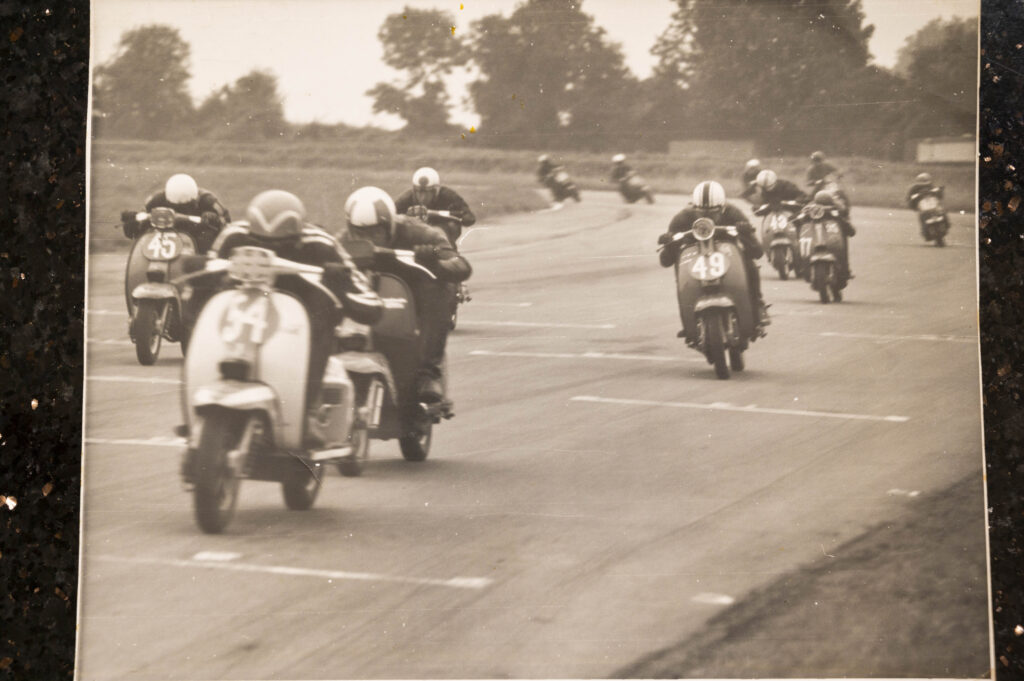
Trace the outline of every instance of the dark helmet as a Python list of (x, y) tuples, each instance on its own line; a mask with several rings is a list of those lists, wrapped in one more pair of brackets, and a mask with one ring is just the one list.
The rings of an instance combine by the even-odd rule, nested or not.
[(821, 151), (814, 151), (811, 155), (811, 160), (815, 163), (821, 163), (825, 161), (825, 154)]
[(259, 194), (251, 200), (245, 211), (251, 233), (256, 236), (271, 239), (282, 239), (299, 235), (305, 225), (306, 210), (301, 200), (294, 194), (281, 190), (267, 190)]
[(813, 202), (824, 206), (834, 206), (834, 199), (832, 193), (826, 190), (821, 190), (814, 193)]

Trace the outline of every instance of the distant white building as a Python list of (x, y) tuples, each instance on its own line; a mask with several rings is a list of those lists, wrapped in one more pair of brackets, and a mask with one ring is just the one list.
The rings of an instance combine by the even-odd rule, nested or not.
[(669, 143), (668, 153), (674, 157), (699, 158), (749, 158), (754, 156), (755, 145), (753, 140), (719, 140), (691, 139), (689, 140), (676, 140)]
[(958, 137), (941, 137), (920, 139), (917, 143), (915, 160), (919, 163), (967, 163), (974, 164), (977, 157), (976, 139), (972, 134)]

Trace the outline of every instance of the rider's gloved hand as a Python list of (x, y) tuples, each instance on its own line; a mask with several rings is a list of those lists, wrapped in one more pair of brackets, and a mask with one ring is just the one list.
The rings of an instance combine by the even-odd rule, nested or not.
[(673, 236), (671, 233), (664, 233), (658, 236), (658, 246), (664, 246), (672, 242)]
[(328, 288), (334, 291), (347, 291), (351, 283), (351, 268), (343, 263), (326, 263), (323, 267), (322, 283)]
[(133, 211), (121, 211), (121, 218), (122, 228), (126, 237), (130, 239), (134, 238), (138, 228), (138, 223), (135, 216), (137, 214)]
[(201, 217), (202, 225), (207, 228), (213, 230), (219, 230), (223, 225), (223, 220), (216, 212), (210, 211), (202, 213)]
[(439, 252), (436, 246), (426, 244), (422, 244), (414, 247), (415, 258), (417, 262), (426, 265), (434, 264), (439, 260)]
[(424, 206), (418, 204), (409, 207), (407, 211), (407, 215), (420, 219), (424, 219), (427, 217), (427, 213), (428, 209)]
[(203, 270), (205, 268), (208, 258), (202, 255), (188, 255), (183, 257), (181, 262), (182, 270), (185, 274), (189, 274)]

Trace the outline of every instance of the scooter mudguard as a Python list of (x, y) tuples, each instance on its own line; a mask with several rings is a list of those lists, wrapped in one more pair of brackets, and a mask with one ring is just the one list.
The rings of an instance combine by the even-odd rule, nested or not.
[(180, 304), (180, 295), (178, 289), (172, 284), (161, 282), (144, 282), (135, 287), (131, 293), (131, 298), (136, 301), (144, 299), (157, 300), (174, 300)]
[(694, 311), (695, 316), (708, 309), (721, 309), (726, 310), (734, 308), (735, 304), (732, 299), (727, 296), (721, 295), (709, 295), (698, 300), (695, 306)]
[(784, 247), (788, 249), (792, 247), (792, 242), (789, 238), (785, 237), (777, 237), (772, 239), (767, 250), (771, 251), (772, 250), (777, 247)]
[(812, 264), (820, 261), (835, 262), (836, 258), (834, 254), (830, 252), (826, 251), (819, 251), (819, 252), (812, 254), (809, 260)]
[[(269, 414), (275, 417), (273, 432), (276, 446), (282, 449), (301, 449), (306, 409), (305, 398), (309, 360), (311, 332), (308, 314), (300, 301), (289, 293), (277, 290), (267, 293), (254, 289), (230, 289), (214, 295), (203, 308), (192, 332), (190, 352), (185, 356), (184, 373), (184, 399), (190, 427), (197, 407), (196, 392), (202, 388), (222, 383), (221, 362), (225, 360), (243, 360), (248, 368), (246, 380), (241, 382), (250, 387), (268, 386), (276, 397), (277, 411)], [(254, 400), (260, 394), (255, 391), (251, 394)]]
[[(715, 296), (729, 300), (729, 307), (735, 307), (741, 336), (749, 338), (753, 337), (755, 323), (754, 312), (751, 305), (747, 279), (742, 254), (736, 245), (727, 241), (716, 241), (715, 250), (728, 258), (729, 265), (723, 276), (718, 281)], [(699, 300), (707, 296), (707, 287), (693, 275), (692, 270), (700, 252), (699, 246), (691, 245), (683, 249), (676, 264), (677, 298), (680, 316), (687, 339), (692, 342), (697, 342), (696, 308)]]

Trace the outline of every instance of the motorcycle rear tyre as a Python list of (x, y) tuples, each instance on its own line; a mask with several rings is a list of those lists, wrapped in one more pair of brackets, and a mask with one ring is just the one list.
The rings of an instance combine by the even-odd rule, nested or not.
[(367, 426), (365, 424), (353, 427), (351, 436), (351, 440), (353, 447), (353, 452), (339, 461), (337, 465), (339, 471), (342, 476), (349, 477), (356, 477), (360, 476), (363, 470), (365, 462), (368, 458), (369, 436)]
[(826, 262), (818, 262), (813, 264), (812, 269), (812, 288), (819, 292), (820, 301), (826, 304), (830, 302), (828, 277), (829, 264)]
[(135, 341), (137, 359), (142, 366), (150, 366), (155, 364), (159, 355), (163, 334), (162, 329), (156, 329), (160, 316), (160, 312), (157, 301), (145, 299), (138, 302), (135, 315), (132, 319), (132, 335)]
[(407, 435), (399, 438), (400, 449), (404, 459), (411, 462), (422, 462), (428, 457), (432, 438), (432, 423), (428, 422), (420, 426), (420, 433), (417, 435)]
[(305, 511), (311, 509), (314, 504), (322, 485), (323, 472), (319, 466), (311, 470), (296, 460), (295, 469), (289, 473), (287, 478), (281, 482), (284, 501), (287, 508), (294, 511)]
[(745, 368), (745, 363), (743, 357), (743, 351), (738, 348), (732, 347), (728, 350), (729, 357), (729, 361), (732, 371), (737, 372), (742, 372)]
[(227, 461), (227, 453), (236, 447), (248, 420), (244, 415), (219, 409), (208, 414), (203, 425), (198, 449), (195, 453), (193, 472), (194, 485), (193, 496), (194, 510), (197, 523), (202, 531), (209, 534), (218, 534), (224, 530), (233, 516), (238, 497), (239, 479), (230, 472)]
[(721, 315), (717, 313), (704, 316), (706, 352), (708, 360), (714, 365), (715, 372), (718, 378), (724, 380), (730, 378), (730, 370), (726, 360), (724, 332)]
[(773, 266), (779, 274), (779, 278), (784, 281), (788, 279), (788, 265), (786, 259), (786, 247), (777, 247), (772, 249), (771, 260)]

